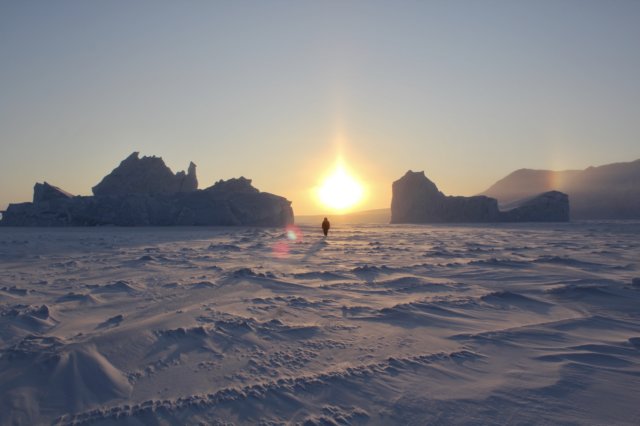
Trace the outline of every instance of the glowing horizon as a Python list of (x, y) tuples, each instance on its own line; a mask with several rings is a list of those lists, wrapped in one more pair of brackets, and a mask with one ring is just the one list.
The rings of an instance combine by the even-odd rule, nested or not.
[(408, 170), (423, 171), (447, 195), (476, 195), (519, 168), (558, 170), (580, 168), (640, 159), (640, 117), (639, 38), (640, 2), (506, 2), (337, 2), (152, 2), (80, 2), (62, 1), (4, 2), (0, 8), (0, 57), (4, 58), (0, 75), (0, 211), (10, 203), (31, 201), (34, 183), (46, 181), (76, 195), (91, 195), (91, 188), (133, 151), (162, 157), (174, 172), (195, 161), (201, 189), (219, 180), (245, 176), (260, 190), (289, 198), (296, 215), (320, 214), (328, 209), (312, 191), (331, 168), (336, 155), (343, 155), (347, 173), (366, 187), (366, 196), (346, 212), (390, 207), (392, 183)]

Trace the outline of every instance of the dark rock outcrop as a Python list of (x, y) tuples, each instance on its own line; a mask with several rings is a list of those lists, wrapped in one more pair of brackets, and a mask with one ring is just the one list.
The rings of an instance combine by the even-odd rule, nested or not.
[(630, 162), (618, 163), (589, 168), (582, 170), (572, 170), (560, 171), (521, 169), (510, 174), (493, 185), (482, 194), (498, 199), (500, 206), (508, 206), (516, 200), (526, 198), (547, 191), (555, 189), (568, 194), (571, 199), (571, 219), (640, 219), (640, 160)]
[[(11, 226), (80, 226), (117, 225), (121, 226), (220, 225), (282, 226), (292, 223), (294, 219), (290, 201), (277, 195), (261, 192), (251, 185), (251, 180), (242, 177), (219, 182), (204, 190), (191, 189), (197, 184), (193, 162), (187, 175), (173, 175), (160, 158), (148, 157), (138, 160), (135, 152), (106, 178), (93, 190), (99, 195), (89, 196), (73, 196), (48, 184), (36, 184), (33, 203), (10, 204), (2, 217), (0, 225)], [(163, 181), (173, 188), (170, 193), (167, 188), (161, 191), (159, 186), (148, 178), (163, 170), (159, 165), (168, 170), (172, 177), (162, 171)], [(126, 193), (115, 187), (117, 182), (132, 192)], [(180, 182), (191, 181), (186, 185), (174, 183), (183, 177)]]
[(181, 171), (175, 174), (165, 164), (162, 158), (153, 156), (139, 158), (139, 152), (134, 152), (124, 160), (108, 175), (103, 178), (101, 182), (92, 188), (93, 194), (97, 196), (143, 194), (169, 194), (194, 191), (198, 188), (195, 163), (191, 162), (187, 173)]
[(421, 172), (408, 171), (402, 178), (392, 184), (391, 223), (444, 223), (467, 222), (506, 222), (529, 221), (569, 221), (569, 203), (567, 195), (556, 191), (547, 192), (515, 204), (509, 209), (505, 211), (499, 209), (497, 200), (486, 196), (461, 197), (457, 196), (446, 196)]
[(558, 191), (549, 191), (541, 194), (511, 203), (508, 207), (504, 207), (501, 213), (502, 220), (512, 222), (529, 222), (540, 221), (557, 222), (568, 221), (570, 216), (569, 199), (568, 195)]
[(496, 200), (484, 196), (472, 197), (448, 197), (439, 190), (434, 183), (427, 178), (423, 172), (416, 172), (408, 171), (402, 178), (392, 184), (391, 223), (416, 223), (439, 222), (498, 222), (500, 214)]
[(73, 197), (73, 195), (57, 187), (44, 182), (45, 183), (36, 183), (34, 186), (33, 203), (38, 203), (45, 202), (58, 199), (68, 199)]

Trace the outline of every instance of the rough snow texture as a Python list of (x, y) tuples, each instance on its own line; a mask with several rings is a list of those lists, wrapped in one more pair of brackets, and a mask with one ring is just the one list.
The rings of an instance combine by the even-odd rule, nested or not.
[(36, 184), (33, 203), (10, 204), (0, 221), (0, 225), (11, 226), (86, 226), (109, 225), (132, 226), (158, 226), (179, 225), (183, 226), (222, 225), (282, 226), (294, 222), (291, 202), (280, 196), (262, 192), (253, 187), (250, 180), (243, 177), (219, 182), (204, 190), (196, 190), (195, 165), (191, 164), (187, 176), (182, 172), (175, 175), (165, 166), (161, 158), (151, 157), (138, 158), (138, 154), (134, 153), (124, 161), (94, 189), (96, 196), (81, 196), (73, 197), (60, 189), (47, 184)]
[(640, 418), (640, 223), (501, 224), (478, 226), (334, 226), (325, 240), (318, 225), (299, 229), (261, 228), (4, 228), (0, 229), (0, 424), (264, 424), (374, 424), (478, 424), (637, 425)]
[(139, 158), (139, 152), (134, 152), (121, 162), (119, 166), (108, 175), (104, 177), (100, 183), (93, 187), (93, 194), (98, 196), (142, 194), (170, 194), (195, 191), (199, 187), (196, 175), (196, 165), (191, 161), (187, 173), (181, 171), (175, 174), (166, 166), (162, 158), (153, 156)]
[(438, 190), (437, 186), (425, 176), (424, 172), (416, 172), (408, 171), (402, 178), (394, 182), (392, 186), (391, 223), (454, 223), (477, 222), (510, 222), (569, 221), (569, 201), (567, 195), (556, 191), (552, 191), (515, 203), (509, 210), (500, 211), (497, 200), (484, 196), (463, 197), (459, 196), (447, 196)]
[(506, 205), (520, 199), (530, 197), (545, 191), (558, 190), (568, 194), (571, 201), (571, 218), (576, 219), (640, 219), (640, 160), (630, 162), (609, 164), (597, 167), (590, 167), (584, 170), (575, 170), (559, 171), (520, 169), (510, 174), (493, 185), (482, 194), (498, 199), (500, 205)]

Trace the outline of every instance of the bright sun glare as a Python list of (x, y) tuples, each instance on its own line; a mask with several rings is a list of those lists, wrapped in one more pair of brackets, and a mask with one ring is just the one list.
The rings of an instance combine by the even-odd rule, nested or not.
[(362, 200), (364, 193), (364, 188), (357, 180), (348, 173), (341, 161), (338, 161), (334, 170), (330, 175), (325, 178), (318, 190), (318, 196), (321, 203), (327, 207), (339, 211), (343, 211), (355, 205)]

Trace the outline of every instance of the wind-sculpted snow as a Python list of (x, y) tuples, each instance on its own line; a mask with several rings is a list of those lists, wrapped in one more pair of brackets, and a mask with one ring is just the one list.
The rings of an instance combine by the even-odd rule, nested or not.
[(184, 228), (0, 229), (0, 424), (260, 424), (351, 425), (428, 424), (536, 424), (637, 425), (640, 418), (640, 283), (640, 223), (599, 223), (469, 226), (334, 226), (325, 240), (318, 228), (303, 226), (290, 232), (279, 228)]
[(195, 409), (199, 411), (206, 408), (214, 410), (219, 406), (226, 405), (239, 412), (246, 400), (263, 400), (265, 405), (271, 399), (278, 399), (287, 394), (308, 393), (320, 392), (323, 387), (344, 386), (376, 376), (397, 376), (403, 373), (436, 363), (449, 362), (463, 367), (465, 362), (472, 362), (482, 356), (469, 351), (460, 351), (451, 353), (438, 353), (399, 358), (390, 357), (380, 362), (359, 365), (312, 375), (303, 375), (293, 378), (280, 379), (238, 388), (226, 388), (210, 394), (197, 394), (171, 400), (150, 400), (134, 405), (114, 406), (107, 410), (95, 410), (67, 417), (63, 416), (57, 419), (56, 424), (72, 424), (76, 425), (114, 419), (123, 420), (128, 417), (139, 417), (144, 419), (147, 414), (158, 411), (161, 416), (169, 415), (177, 420), (184, 420), (186, 415), (179, 412)]

